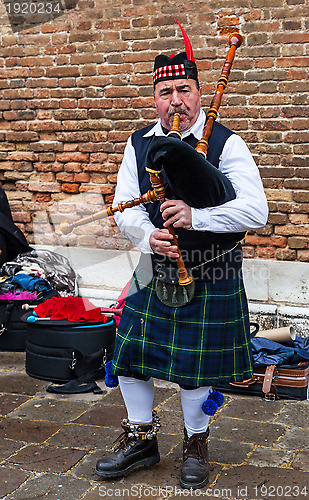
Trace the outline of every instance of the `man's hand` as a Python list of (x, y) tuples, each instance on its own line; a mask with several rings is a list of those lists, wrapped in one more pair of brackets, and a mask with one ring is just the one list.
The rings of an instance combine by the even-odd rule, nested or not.
[(149, 240), (150, 245), (152, 249), (155, 253), (169, 257), (175, 258), (179, 257), (177, 246), (173, 245), (171, 241), (174, 237), (169, 233), (168, 229), (157, 229), (151, 233)]
[(185, 229), (190, 229), (192, 226), (192, 220), (191, 207), (187, 205), (184, 201), (180, 200), (167, 200), (161, 205), (160, 210), (161, 210), (163, 219), (165, 220), (164, 227), (167, 227), (171, 225), (176, 228), (181, 227)]

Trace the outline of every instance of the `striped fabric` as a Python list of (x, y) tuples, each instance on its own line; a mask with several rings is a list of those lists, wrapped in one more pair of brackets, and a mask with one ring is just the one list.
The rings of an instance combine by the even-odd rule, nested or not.
[(155, 83), (157, 79), (162, 78), (170, 77), (171, 79), (177, 76), (182, 76), (186, 77), (185, 69), (184, 64), (175, 64), (177, 65), (173, 65), (163, 66), (158, 68), (154, 71), (153, 78), (153, 82)]
[[(193, 300), (188, 305), (178, 308), (171, 308), (163, 305), (157, 298), (155, 292), (155, 277), (138, 292), (128, 296), (118, 329), (112, 371), (114, 375), (122, 375), (146, 380), (150, 377), (172, 381), (184, 386), (196, 387), (215, 384), (219, 382), (241, 381), (252, 377), (252, 357), (250, 347), (247, 302), (241, 275), (214, 283), (204, 282), (196, 282), (196, 292)], [(131, 284), (141, 284), (135, 277)]]

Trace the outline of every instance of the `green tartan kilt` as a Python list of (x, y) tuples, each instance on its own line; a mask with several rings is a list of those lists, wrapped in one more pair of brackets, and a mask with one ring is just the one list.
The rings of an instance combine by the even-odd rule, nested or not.
[(131, 282), (131, 286), (118, 329), (112, 367), (112, 374), (147, 380), (151, 377), (171, 381), (190, 388), (249, 379), (253, 376), (247, 301), (241, 273), (230, 279), (213, 282), (197, 281), (193, 300), (185, 306), (176, 308), (167, 307), (158, 300), (155, 291), (155, 277), (146, 285), (141, 287), (138, 292), (132, 293), (141, 283), (135, 275)]

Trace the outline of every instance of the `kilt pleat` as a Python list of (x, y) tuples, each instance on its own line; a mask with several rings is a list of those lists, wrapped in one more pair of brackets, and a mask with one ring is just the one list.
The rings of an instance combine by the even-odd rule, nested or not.
[[(196, 288), (193, 300), (185, 306), (177, 308), (167, 307), (157, 299), (155, 291), (155, 278), (145, 285), (136, 274), (131, 282), (131, 296), (129, 292), (118, 329), (112, 368), (113, 375), (121, 375), (146, 380), (153, 377), (174, 382), (184, 386), (197, 387), (205, 385), (213, 385), (219, 382), (240, 381), (253, 377), (247, 302), (242, 276), (238, 274), (235, 278), (213, 282), (196, 282)], [(132, 294), (137, 285), (139, 291)]]

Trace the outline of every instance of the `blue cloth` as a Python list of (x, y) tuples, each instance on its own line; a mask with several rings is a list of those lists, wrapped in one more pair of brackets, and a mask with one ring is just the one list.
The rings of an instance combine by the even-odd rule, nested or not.
[(296, 337), (295, 340), (283, 344), (261, 337), (253, 337), (251, 340), (252, 353), (254, 366), (260, 366), (290, 364), (297, 363), (302, 361), (309, 360), (309, 338)]
[(44, 292), (44, 293), (53, 289), (52, 285), (46, 280), (26, 274), (21, 273), (11, 277), (5, 280), (5, 284), (11, 285), (14, 289), (18, 288), (24, 290), (31, 291)]

